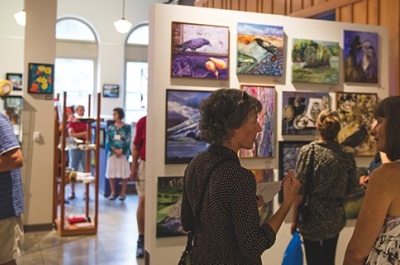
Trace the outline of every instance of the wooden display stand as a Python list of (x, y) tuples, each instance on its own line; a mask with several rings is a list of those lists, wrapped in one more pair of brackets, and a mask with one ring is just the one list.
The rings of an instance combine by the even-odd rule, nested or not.
[[(96, 122), (96, 129), (95, 134), (98, 136), (100, 128), (100, 118), (101, 94), (98, 92), (97, 111), (97, 118), (85, 118), (80, 120), (88, 124), (87, 129), (87, 140), (84, 146), (86, 151), (86, 159), (85, 172), (90, 172), (90, 152), (94, 150), (95, 161), (94, 168), (94, 179), (90, 179), (90, 181), (84, 181), (85, 189), (85, 200), (84, 215), (88, 221), (72, 224), (69, 223), (65, 208), (65, 186), (68, 181), (68, 176), (65, 176), (66, 162), (66, 152), (59, 152), (58, 148), (60, 144), (61, 150), (66, 150), (66, 144), (67, 132), (65, 128), (67, 127), (66, 100), (67, 95), (64, 91), (63, 98), (63, 102), (61, 140), (61, 144), (59, 138), (59, 125), (58, 115), (55, 116), (55, 131), (54, 135), (55, 141), (54, 154), (54, 174), (53, 197), (53, 216), (54, 224), (57, 228), (57, 232), (61, 236), (90, 235), (97, 233), (98, 223), (98, 197), (99, 183), (98, 179), (99, 173), (99, 137), (96, 136), (94, 145), (90, 143), (92, 126), (91, 128), (90, 124)], [(90, 183), (94, 183), (94, 204), (92, 207), (92, 213), (89, 203), (89, 187)], [(91, 99), (89, 94), (88, 112), (90, 116), (90, 107)], [(57, 192), (59, 184), (60, 191)], [(58, 114), (58, 111), (56, 107), (56, 114)], [(90, 212), (92, 215), (90, 218)]]

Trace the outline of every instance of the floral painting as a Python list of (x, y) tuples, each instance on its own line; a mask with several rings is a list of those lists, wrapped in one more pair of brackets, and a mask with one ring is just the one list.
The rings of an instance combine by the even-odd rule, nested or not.
[(378, 33), (355, 31), (344, 30), (344, 46), (343, 50), (344, 68), (344, 82), (378, 83), (378, 65), (379, 37)]
[(229, 71), (229, 27), (185, 23), (177, 22), (172, 22), (172, 48), (171, 71), (171, 77), (182, 78), (197, 78), (220, 79), (227, 80)]
[(318, 83), (323, 84), (339, 84), (339, 56), (340, 50), (339, 43), (335, 42), (331, 42), (299, 39), (293, 39), (292, 54), (292, 82)]
[(52, 94), (54, 85), (54, 65), (47, 64), (43, 64), (29, 63), (28, 68), (28, 93), (47, 94)]
[(282, 92), (282, 135), (315, 135), (316, 131), (316, 120), (320, 112), (325, 109), (330, 108), (331, 104), (329, 93), (319, 92)]
[(282, 76), (283, 74), (284, 34), (283, 27), (279, 26), (274, 26), (246, 23), (237, 23), (237, 74), (261, 75), (276, 76)]
[(246, 91), (250, 95), (256, 98), (261, 102), (262, 106), (262, 110), (258, 117), (258, 121), (261, 125), (262, 131), (258, 133), (254, 142), (253, 147), (251, 150), (242, 149), (239, 152), (239, 157), (244, 158), (267, 157), (274, 157), (274, 142), (275, 134), (274, 136), (275, 126), (275, 86), (262, 86), (242, 85), (240, 90)]
[(341, 130), (339, 131), (338, 138), (339, 143), (345, 147), (347, 151), (352, 153), (356, 156), (374, 156), (376, 152), (376, 144), (370, 132), (372, 124), (374, 120), (373, 115), (373, 111), (378, 101), (378, 96), (374, 93), (355, 93), (337, 92), (336, 96), (337, 98), (337, 110), (340, 116), (341, 122)]

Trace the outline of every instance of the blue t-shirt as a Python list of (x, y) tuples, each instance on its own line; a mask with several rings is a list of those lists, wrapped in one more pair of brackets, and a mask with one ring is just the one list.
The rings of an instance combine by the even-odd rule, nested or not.
[[(0, 172), (0, 219), (2, 219), (14, 216), (18, 216), (22, 214), (24, 210), (24, 202), (21, 175), (20, 169), (13, 169), (13, 170), (2, 172)], [(14, 133), (12, 126), (8, 119), (4, 115), (0, 113), (0, 156), (9, 151), (20, 147), (16, 136)]]

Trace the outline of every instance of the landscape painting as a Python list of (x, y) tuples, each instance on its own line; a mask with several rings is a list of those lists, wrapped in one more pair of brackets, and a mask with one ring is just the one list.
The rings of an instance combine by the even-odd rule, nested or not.
[(374, 84), (378, 83), (378, 65), (379, 37), (378, 33), (355, 31), (344, 30), (344, 47), (343, 51), (344, 67), (344, 82), (374, 83)]
[(209, 25), (193, 24), (177, 22), (172, 22), (172, 40), (171, 77), (182, 78), (196, 78), (219, 79), (227, 80), (229, 76), (229, 28), (227, 27)]
[(373, 111), (378, 101), (378, 96), (374, 93), (356, 93), (336, 92), (337, 101), (336, 105), (341, 121), (341, 129), (338, 135), (338, 142), (345, 147), (347, 151), (352, 153), (356, 156), (374, 156), (376, 152), (376, 145), (373, 137), (370, 132), (374, 120), (373, 115)]
[(284, 34), (283, 27), (279, 26), (262, 25), (258, 24), (242, 23), (237, 23), (237, 74), (259, 75), (276, 76), (283, 76), (284, 47)]
[(335, 42), (331, 42), (299, 39), (293, 39), (292, 58), (292, 82), (316, 83), (323, 84), (339, 84), (339, 56), (340, 50), (339, 43)]
[(181, 207), (182, 203), (183, 183), (183, 177), (179, 176), (174, 177), (158, 177), (157, 204), (157, 220), (156, 237), (166, 237), (186, 235), (186, 234), (183, 230), (181, 223)]
[(284, 92), (282, 94), (282, 135), (316, 135), (316, 121), (319, 114), (322, 110), (329, 109), (331, 106), (331, 101), (329, 93), (321, 92)]
[(202, 100), (210, 95), (212, 91), (180, 90), (167, 89), (166, 94), (166, 134), (165, 157), (165, 164), (182, 164), (189, 163), (192, 158), (199, 153), (206, 150), (208, 144), (199, 138), (199, 121), (200, 119), (199, 106)]
[(240, 149), (239, 154), (239, 158), (255, 158), (274, 157), (275, 119), (275, 86), (262, 86), (242, 85), (240, 90), (246, 91), (250, 95), (256, 98), (260, 101), (262, 105), (262, 109), (258, 117), (258, 121), (262, 129), (262, 131), (258, 133), (254, 141), (252, 149)]

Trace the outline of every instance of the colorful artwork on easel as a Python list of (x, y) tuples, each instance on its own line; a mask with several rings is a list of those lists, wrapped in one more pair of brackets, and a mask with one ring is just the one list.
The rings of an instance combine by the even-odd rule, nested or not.
[(246, 91), (250, 95), (255, 97), (261, 102), (262, 106), (262, 110), (258, 118), (258, 121), (261, 126), (262, 130), (261, 132), (257, 134), (256, 138), (253, 145), (253, 148), (248, 150), (242, 148), (239, 152), (239, 157), (244, 158), (249, 158), (274, 157), (274, 142), (275, 134), (274, 136), (275, 126), (275, 86), (260, 86), (242, 85), (240, 90)]
[(355, 31), (344, 30), (344, 46), (343, 50), (344, 68), (344, 82), (367, 83), (378, 83), (378, 65), (379, 37), (378, 33)]
[(284, 46), (284, 34), (283, 27), (279, 26), (262, 25), (258, 24), (242, 23), (237, 23), (237, 74), (259, 75), (278, 76), (283, 76)]
[(331, 42), (299, 39), (293, 39), (292, 54), (292, 82), (318, 83), (321, 84), (339, 84), (339, 56), (340, 50), (339, 43), (335, 42)]
[(316, 131), (316, 121), (317, 117), (321, 111), (331, 106), (331, 101), (329, 93), (319, 92), (282, 92), (282, 135), (315, 135)]

